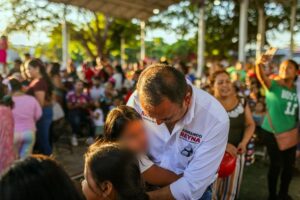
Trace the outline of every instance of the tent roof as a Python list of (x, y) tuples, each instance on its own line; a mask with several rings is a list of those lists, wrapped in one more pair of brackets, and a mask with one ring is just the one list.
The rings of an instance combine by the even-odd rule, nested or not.
[(62, 3), (76, 6), (85, 8), (94, 11), (103, 12), (101, 13), (107, 14), (113, 17), (127, 19), (138, 18), (136, 19), (146, 20), (153, 15), (154, 15), (153, 10), (158, 8), (160, 12), (166, 9), (171, 5), (180, 1), (181, 0), (49, 0), (49, 1), (58, 3)]

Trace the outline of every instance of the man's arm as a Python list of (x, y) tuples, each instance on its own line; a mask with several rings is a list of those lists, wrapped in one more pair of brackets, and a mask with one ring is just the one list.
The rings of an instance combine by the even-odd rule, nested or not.
[(145, 181), (150, 184), (158, 186), (164, 186), (169, 185), (179, 179), (182, 175), (178, 175), (173, 172), (166, 169), (160, 167), (156, 165), (152, 165), (151, 167), (142, 173), (142, 175)]
[(229, 128), (229, 120), (225, 118), (224, 122), (220, 123), (211, 129), (210, 134), (205, 138), (203, 142), (198, 149), (197, 149), (193, 159), (191, 161), (184, 172), (183, 177), (173, 183), (169, 186), (163, 188), (149, 193), (150, 200), (164, 200), (168, 199), (189, 200), (197, 200), (201, 198), (205, 191), (208, 187), (214, 180), (216, 176), (219, 166), (224, 154), (227, 143), (228, 134)]
[(166, 186), (168, 187), (165, 187), (156, 191), (150, 192), (149, 191), (148, 195), (150, 199), (151, 200), (175, 200), (175, 199), (172, 194), (170, 188), (170, 186)]

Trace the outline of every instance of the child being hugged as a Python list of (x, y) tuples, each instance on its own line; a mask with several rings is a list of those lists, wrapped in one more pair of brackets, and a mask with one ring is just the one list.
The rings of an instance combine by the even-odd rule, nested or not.
[(181, 177), (181, 175), (178, 175), (166, 169), (160, 167), (156, 165), (150, 160), (146, 154), (148, 147), (148, 143), (146, 133), (142, 119), (138, 112), (136, 112), (133, 108), (126, 106), (122, 105), (115, 108), (109, 113), (106, 119), (104, 126), (104, 140), (111, 142), (117, 142), (134, 152), (135, 152), (138, 157), (139, 161), (140, 171), (143, 177), (146, 182), (152, 185), (159, 186), (164, 186), (168, 185), (172, 183)]
[(104, 118), (104, 114), (101, 108), (101, 103), (99, 101), (95, 101), (94, 106), (95, 104), (95, 109), (92, 114), (93, 121), (95, 128), (95, 136), (97, 137), (103, 135)]

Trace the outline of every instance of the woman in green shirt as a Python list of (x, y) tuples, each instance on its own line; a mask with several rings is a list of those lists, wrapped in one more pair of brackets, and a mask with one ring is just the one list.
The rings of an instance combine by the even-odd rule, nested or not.
[[(296, 146), (283, 151), (282, 152), (279, 148), (274, 134), (279, 134), (293, 129), (297, 127), (298, 119), (298, 102), (295, 81), (298, 70), (298, 64), (292, 60), (283, 61), (280, 66), (277, 80), (270, 80), (264, 71), (264, 64), (268, 57), (264, 56), (257, 62), (256, 69), (258, 79), (266, 90), (266, 104), (268, 115), (264, 120), (262, 126), (264, 133), (264, 137), (270, 159), (270, 164), (268, 174), (268, 179), (269, 199), (288, 200), (292, 198), (288, 194), (288, 189), (292, 178), (293, 166), (295, 160)], [(280, 174), (281, 172), (281, 181), (279, 193), (277, 196), (277, 184)]]

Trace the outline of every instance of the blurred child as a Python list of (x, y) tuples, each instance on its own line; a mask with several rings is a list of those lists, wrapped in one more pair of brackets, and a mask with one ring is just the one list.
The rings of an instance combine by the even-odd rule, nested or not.
[(104, 114), (101, 108), (101, 103), (99, 101), (95, 101), (95, 109), (92, 116), (93, 118), (93, 120), (95, 128), (95, 135), (96, 137), (102, 135), (103, 135), (104, 118)]
[(172, 183), (181, 177), (181, 175), (178, 175), (166, 169), (160, 167), (156, 165), (149, 159), (147, 155), (148, 147), (148, 139), (147, 135), (142, 118), (133, 108), (123, 105), (113, 109), (108, 115), (105, 122), (104, 129), (104, 137), (105, 141), (112, 142), (117, 142), (126, 147), (138, 155), (139, 161), (140, 171), (145, 181), (150, 184), (158, 186), (164, 186), (168, 185)]

